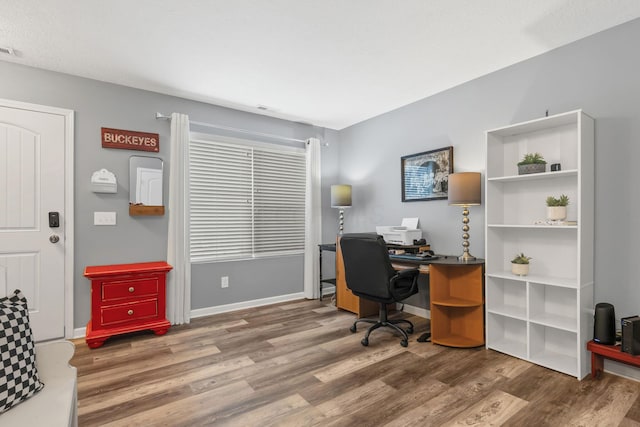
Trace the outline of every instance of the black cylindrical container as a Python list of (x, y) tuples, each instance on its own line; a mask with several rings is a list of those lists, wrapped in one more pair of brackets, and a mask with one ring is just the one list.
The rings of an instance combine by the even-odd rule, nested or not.
[(615, 345), (615, 318), (614, 305), (607, 303), (599, 303), (595, 305), (594, 326), (594, 335), (593, 340), (598, 343), (602, 344), (611, 345)]

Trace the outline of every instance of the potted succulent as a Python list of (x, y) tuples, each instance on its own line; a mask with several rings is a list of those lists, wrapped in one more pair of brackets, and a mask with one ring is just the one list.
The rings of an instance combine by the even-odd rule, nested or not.
[(569, 203), (569, 197), (563, 194), (557, 198), (552, 196), (548, 196), (546, 200), (547, 208), (547, 219), (552, 220), (562, 220), (566, 219), (567, 215), (567, 206)]
[(546, 166), (546, 162), (541, 154), (536, 152), (537, 153), (529, 153), (525, 154), (522, 160), (517, 163), (519, 175), (525, 174), (538, 173), (545, 172)]
[(521, 254), (516, 255), (514, 259), (511, 260), (512, 266), (512, 273), (519, 276), (526, 276), (529, 271), (529, 262), (532, 258), (527, 256), (523, 253), (519, 253)]

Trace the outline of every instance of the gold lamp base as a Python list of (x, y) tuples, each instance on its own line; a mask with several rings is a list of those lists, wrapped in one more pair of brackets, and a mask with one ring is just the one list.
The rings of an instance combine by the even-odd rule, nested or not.
[(470, 255), (468, 251), (467, 251), (462, 254), (464, 255), (459, 256), (458, 259), (460, 261), (472, 261), (476, 260), (476, 257), (471, 255)]
[(469, 220), (468, 216), (469, 214), (468, 206), (463, 206), (463, 245), (463, 254), (457, 258), (458, 260), (463, 262), (476, 260), (476, 257), (472, 256), (469, 252), (469, 224), (468, 226)]

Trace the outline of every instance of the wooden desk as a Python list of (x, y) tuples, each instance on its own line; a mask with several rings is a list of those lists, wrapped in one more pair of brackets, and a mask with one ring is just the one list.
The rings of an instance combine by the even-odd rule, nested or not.
[[(484, 319), (484, 259), (466, 262), (459, 262), (456, 256), (444, 256), (434, 259), (414, 259), (389, 255), (395, 269), (410, 268), (419, 268), (420, 272), (429, 275), (431, 324), (431, 342), (438, 344), (453, 347), (465, 348), (482, 346), (485, 342)], [(378, 314), (379, 307), (377, 303), (353, 295), (346, 285), (342, 255), (338, 243), (336, 257), (336, 307), (355, 313), (360, 318)]]

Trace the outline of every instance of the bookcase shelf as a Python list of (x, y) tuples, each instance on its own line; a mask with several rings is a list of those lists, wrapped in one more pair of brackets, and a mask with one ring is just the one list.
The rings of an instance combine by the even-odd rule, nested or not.
[[(589, 371), (586, 343), (591, 339), (593, 298), (594, 148), (594, 120), (580, 110), (486, 131), (487, 157), (485, 180), (486, 238), (486, 272), (485, 289), (487, 318), (485, 346), (582, 379)], [(546, 223), (546, 197), (566, 194), (571, 199), (567, 211), (568, 226)], [(560, 163), (562, 170), (532, 174), (518, 175), (517, 164), (526, 153), (541, 153), (548, 164)], [(512, 275), (510, 260), (517, 254), (523, 252), (532, 258), (529, 276)]]
[(509, 182), (528, 181), (546, 179), (556, 179), (560, 177), (566, 176), (577, 176), (578, 172), (577, 168), (572, 170), (568, 170), (560, 171), (529, 174), (523, 175), (503, 176), (488, 178), (488, 182)]

